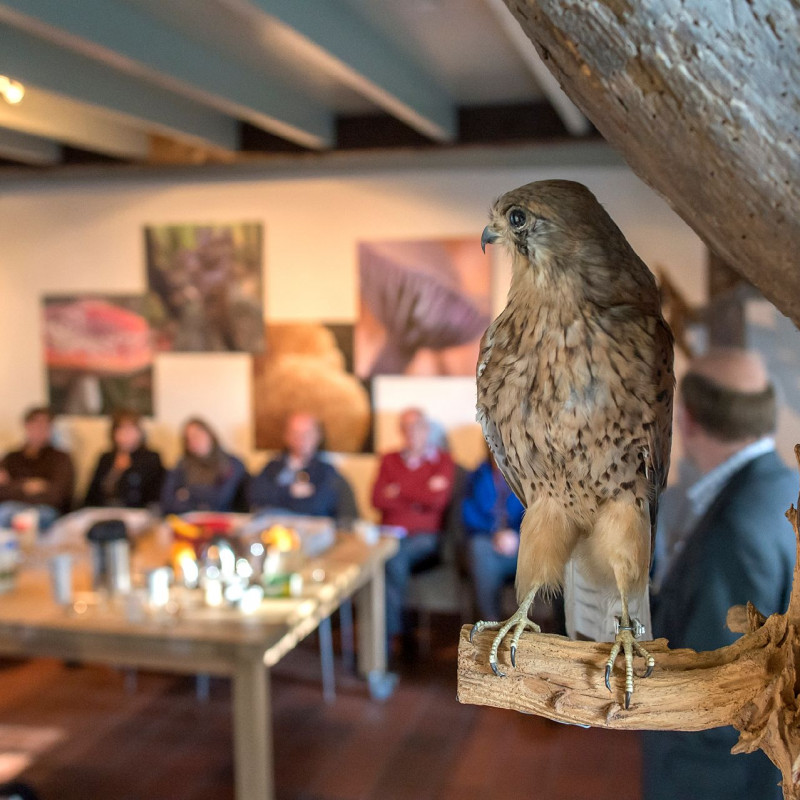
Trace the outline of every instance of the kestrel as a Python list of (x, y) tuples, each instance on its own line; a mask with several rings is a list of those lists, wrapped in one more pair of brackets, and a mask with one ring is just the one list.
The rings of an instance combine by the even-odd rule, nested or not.
[(516, 648), (524, 629), (541, 630), (527, 615), (537, 592), (554, 592), (562, 586), (565, 564), (575, 553), (586, 576), (601, 589), (620, 593), (622, 613), (604, 675), (607, 688), (615, 659), (622, 648), (626, 662), (625, 707), (629, 707), (634, 686), (633, 652), (646, 659), (646, 678), (653, 670), (654, 658), (636, 641), (637, 627), (628, 612), (628, 597), (644, 589), (648, 576), (659, 494), (665, 486), (670, 454), (673, 392), (673, 336), (662, 316), (656, 280), (592, 193), (580, 183), (553, 180), (531, 183), (503, 195), (494, 204), (481, 243), (502, 242), (512, 256), (513, 274), (506, 307), (483, 336), (477, 372), (477, 418), (498, 466), (527, 510), (522, 524), (516, 579), (518, 610), (507, 622), (478, 621), (472, 630), (499, 629), (491, 647), (490, 666), (502, 677), (497, 661), (499, 644), (511, 632), (511, 664), (515, 666)]

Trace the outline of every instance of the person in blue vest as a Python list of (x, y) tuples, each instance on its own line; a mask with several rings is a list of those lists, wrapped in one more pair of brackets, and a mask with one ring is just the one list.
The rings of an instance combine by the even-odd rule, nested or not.
[(309, 413), (293, 413), (286, 421), (284, 432), (285, 450), (267, 464), (261, 472), (251, 480), (249, 491), (250, 508), (255, 512), (266, 510), (285, 511), (301, 515), (331, 517), (344, 527), (359, 517), (353, 491), (344, 477), (329, 463), (321, 457), (319, 451), (323, 436), (323, 431), (320, 421)]
[[(688, 489), (680, 531), (671, 530), (669, 562), (661, 568), (663, 579), (653, 601), (653, 634), (668, 639), (670, 647), (710, 651), (733, 643), (739, 636), (726, 627), (728, 608), (752, 602), (764, 615), (786, 611), (791, 591), (795, 556), (795, 536), (784, 514), (798, 496), (798, 475), (783, 464), (775, 451), (776, 393), (757, 354), (739, 349), (720, 349), (694, 361), (680, 385), (677, 422), (684, 448), (700, 476)], [(779, 800), (782, 795), (779, 785), (780, 774), (763, 752), (734, 756), (730, 751), (738, 739), (737, 731), (730, 727), (697, 732), (647, 732), (643, 734), (643, 796), (650, 800)]]
[(513, 580), (516, 573), (520, 523), (524, 512), (524, 507), (508, 486), (502, 474), (490, 456), (469, 477), (465, 494), (462, 503), (462, 517), (467, 537), (467, 552), (473, 581), (478, 618), (488, 620), (502, 620), (501, 593), (504, 585)]

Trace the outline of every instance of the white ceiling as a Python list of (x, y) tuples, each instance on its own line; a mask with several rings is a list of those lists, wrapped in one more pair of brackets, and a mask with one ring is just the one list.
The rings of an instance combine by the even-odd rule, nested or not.
[[(539, 136), (536, 103), (563, 125), (563, 137), (585, 135), (592, 127), (559, 90), (501, 0), (0, 0), (0, 72), (25, 84), (27, 96), (15, 107), (0, 101), (0, 159), (33, 164), (57, 164), (65, 160), (63, 146), (115, 158), (142, 162), (187, 155), (235, 160), (243, 142), (243, 129), (270, 134), (257, 149), (270, 150), (270, 141), (322, 152), (338, 148), (342, 118), (361, 117), (356, 133), (369, 147), (370, 117), (387, 116), (417, 144), (450, 145), (459, 144), (464, 111), (486, 106), (515, 106), (528, 111), (517, 126), (534, 141)], [(503, 133), (487, 132), (487, 140)]]

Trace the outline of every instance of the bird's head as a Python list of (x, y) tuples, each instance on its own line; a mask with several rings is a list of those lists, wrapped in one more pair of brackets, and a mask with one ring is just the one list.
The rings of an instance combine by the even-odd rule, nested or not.
[(481, 242), (483, 250), (488, 243), (502, 243), (512, 253), (515, 269), (563, 270), (565, 266), (593, 253), (608, 237), (608, 225), (617, 228), (592, 193), (582, 184), (564, 180), (549, 180), (530, 183), (506, 193), (496, 200), (490, 212), (490, 222), (483, 231)]

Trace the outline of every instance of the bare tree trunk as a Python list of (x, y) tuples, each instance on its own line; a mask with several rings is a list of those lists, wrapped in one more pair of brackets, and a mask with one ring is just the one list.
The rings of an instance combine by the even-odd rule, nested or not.
[(644, 181), (660, 192), (712, 250), (756, 285), (783, 312), (800, 324), (800, 271), (797, 264), (800, 242), (800, 22), (797, 0), (732, 0), (723, 3), (704, 0), (597, 0), (583, 4), (558, 0), (504, 0), (566, 92)]

